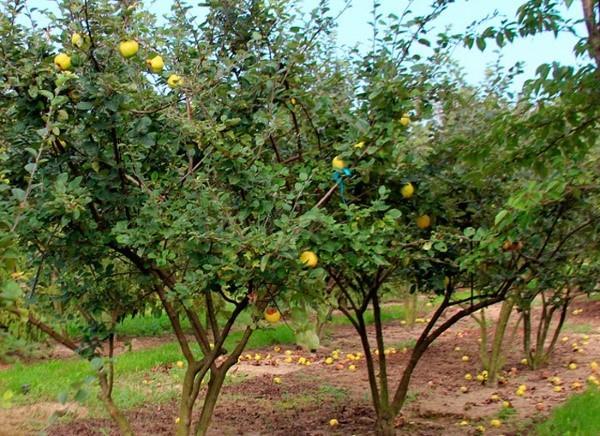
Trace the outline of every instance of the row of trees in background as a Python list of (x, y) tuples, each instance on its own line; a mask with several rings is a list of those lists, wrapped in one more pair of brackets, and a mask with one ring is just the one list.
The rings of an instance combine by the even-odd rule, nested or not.
[[(315, 308), (325, 320), (331, 303), (349, 318), (363, 344), (378, 435), (394, 434), (394, 421), (405, 401), (412, 372), (430, 345), (457, 321), (499, 302), (506, 322), (514, 306), (522, 310), (528, 359), (534, 367), (547, 359), (545, 345), (554, 315), (562, 320), (574, 295), (595, 290), (598, 267), (598, 86), (598, 24), (585, 8), (589, 33), (577, 47), (582, 60), (593, 54), (584, 66), (542, 65), (516, 102), (507, 95), (513, 71), (495, 70), (486, 89), (474, 89), (463, 82), (449, 55), (456, 44), (476, 45), (483, 50), (492, 39), (500, 47), (520, 37), (546, 31), (570, 32), (571, 26), (554, 2), (530, 0), (521, 5), (516, 20), (476, 33), (431, 35), (429, 30), (451, 1), (435, 0), (428, 15), (419, 17), (407, 9), (402, 16), (383, 18), (374, 7), (373, 49), (366, 53), (341, 54), (333, 38), (336, 23), (325, 0), (307, 16), (298, 15), (293, 1), (210, 1), (201, 22), (189, 7), (176, 0), (167, 23), (161, 26), (138, 2), (62, 1), (46, 34), (32, 21), (23, 2), (5, 0), (1, 17), (0, 110), (0, 309), (15, 322), (26, 322), (91, 361), (100, 382), (100, 395), (123, 434), (133, 434), (129, 422), (111, 398), (115, 382), (114, 331), (121, 319), (152, 309), (166, 311), (186, 362), (176, 434), (205, 434), (227, 371), (236, 363), (253, 331), (264, 326), (263, 313), (268, 307), (298, 315)], [(388, 380), (380, 301), (398, 283), (411, 284), (414, 291), (443, 297), (415, 344), (400, 381)], [(495, 376), (501, 360), (502, 329), (498, 329), (486, 365)], [(532, 342), (531, 302), (544, 295), (544, 317)], [(80, 323), (84, 335), (71, 338), (63, 327), (68, 322)], [(314, 268), (298, 260), (304, 250), (319, 256)], [(365, 311), (374, 311), (374, 336), (367, 334)], [(244, 331), (238, 343), (224, 346), (233, 328)], [(201, 417), (193, 424), (191, 414), (200, 398)], [(190, 323), (193, 341), (181, 329), (184, 317)], [(299, 322), (299, 331), (311, 330)]]

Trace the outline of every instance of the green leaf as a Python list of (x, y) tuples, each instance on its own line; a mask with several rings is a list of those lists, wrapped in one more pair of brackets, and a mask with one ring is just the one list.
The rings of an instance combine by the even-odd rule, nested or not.
[(484, 38), (482, 37), (480, 37), (476, 39), (476, 44), (479, 49), (479, 50), (484, 51), (486, 47), (486, 43)]
[(89, 110), (93, 108), (94, 107), (93, 103), (86, 101), (81, 101), (76, 105), (76, 109), (81, 110)]
[(6, 282), (2, 288), (2, 292), (0, 293), (0, 297), (5, 300), (11, 301), (15, 301), (22, 297), (23, 292), (20, 286), (14, 281), (10, 280), (10, 281)]
[(67, 402), (68, 398), (68, 393), (65, 391), (63, 391), (58, 394), (57, 399), (58, 402), (64, 405)]
[(83, 403), (89, 396), (89, 391), (86, 389), (83, 388), (78, 390), (77, 391), (74, 396), (74, 400), (80, 403)]
[(263, 256), (262, 256), (260, 264), (260, 271), (263, 272), (264, 272), (266, 268), (270, 257), (270, 253)]
[(12, 194), (15, 199), (20, 202), (24, 201), (26, 197), (26, 193), (24, 190), (17, 188), (13, 188), (11, 191)]
[(90, 366), (91, 366), (93, 370), (97, 371), (103, 368), (103, 359), (99, 357), (94, 357), (90, 362)]
[(496, 226), (507, 216), (508, 212), (507, 210), (501, 210), (496, 216), (494, 222), (494, 223)]
[(463, 232), (464, 236), (468, 237), (472, 237), (476, 232), (476, 230), (472, 227), (468, 227), (463, 230)]
[(434, 249), (440, 252), (446, 252), (448, 248), (446, 243), (442, 241), (437, 241), (433, 246)]

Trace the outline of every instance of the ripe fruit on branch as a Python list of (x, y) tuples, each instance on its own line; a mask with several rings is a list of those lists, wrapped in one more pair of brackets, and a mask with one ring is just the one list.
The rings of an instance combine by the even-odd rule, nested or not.
[(183, 78), (175, 74), (172, 74), (168, 77), (167, 82), (168, 86), (172, 89), (178, 88), (179, 87), (183, 85)]
[(64, 53), (60, 53), (54, 57), (54, 64), (56, 65), (58, 69), (62, 71), (69, 70), (71, 67), (71, 57)]
[(409, 182), (404, 185), (401, 189), (401, 194), (403, 198), (408, 199), (412, 197), (414, 193), (415, 190), (413, 185)]
[(147, 59), (146, 63), (150, 70), (154, 73), (161, 73), (164, 67), (164, 61), (163, 59), (159, 54), (151, 59)]
[(306, 266), (312, 268), (316, 267), (318, 263), (318, 258), (316, 254), (312, 251), (305, 251), (301, 253), (300, 258), (301, 263), (302, 263)]
[(281, 319), (281, 315), (279, 311), (275, 308), (270, 307), (265, 310), (264, 315), (265, 320), (272, 324), (277, 323)]
[(119, 51), (121, 55), (125, 58), (130, 58), (136, 55), (139, 49), (139, 45), (137, 41), (133, 40), (125, 40), (127, 41), (122, 41), (119, 45)]
[(79, 48), (83, 46), (84, 41), (83, 37), (78, 33), (74, 33), (71, 37), (71, 43), (75, 46)]
[(426, 214), (417, 217), (416, 222), (417, 226), (421, 229), (425, 229), (429, 227), (431, 224), (431, 218)]
[(400, 123), (403, 127), (407, 127), (410, 123), (411, 122), (409, 114), (407, 114), (405, 113), (400, 119)]
[(341, 170), (345, 168), (346, 166), (345, 162), (338, 156), (337, 156), (332, 159), (332, 167), (337, 170)]

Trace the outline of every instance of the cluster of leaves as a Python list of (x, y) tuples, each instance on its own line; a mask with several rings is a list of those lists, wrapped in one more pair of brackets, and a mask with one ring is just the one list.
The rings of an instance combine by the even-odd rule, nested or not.
[[(286, 1), (210, 1), (205, 21), (197, 22), (190, 8), (176, 1), (166, 26), (136, 4), (98, 2), (59, 2), (60, 14), (49, 14), (53, 30), (45, 35), (18, 22), (20, 5), (11, 3), (2, 14), (0, 80), (0, 161), (0, 251), (1, 303), (39, 325), (39, 315), (53, 323), (76, 320), (86, 327), (78, 352), (95, 362), (105, 340), (112, 340), (115, 324), (125, 316), (151, 309), (166, 309), (189, 363), (197, 362), (180, 330), (179, 317), (188, 316), (201, 350), (213, 360), (221, 350), (212, 351), (206, 331), (220, 344), (243, 309), (252, 313), (248, 334), (258, 325), (267, 304), (294, 313), (326, 300), (361, 314), (392, 278), (416, 284), (414, 289), (445, 295), (448, 304), (457, 285), (471, 288), (469, 303), (501, 301), (512, 288), (560, 288), (566, 280), (589, 292), (598, 257), (598, 109), (597, 73), (593, 67), (544, 66), (516, 105), (506, 94), (510, 71), (481, 93), (462, 82), (448, 56), (453, 35), (440, 34), (428, 58), (414, 52), (412, 44), (433, 45), (422, 34), (451, 1), (436, 1), (429, 16), (391, 17), (383, 35), (376, 32), (383, 20), (375, 8), (373, 48), (369, 53), (340, 56), (330, 38), (335, 26), (325, 1), (303, 22)], [(545, 30), (562, 31), (566, 26), (546, 3), (527, 2), (516, 22), (467, 40), (483, 49), (487, 38), (508, 39)], [(302, 250), (316, 251), (324, 268), (305, 269), (297, 257)], [(123, 39), (135, 39), (141, 46), (138, 55), (124, 59), (116, 48)], [(73, 71), (57, 71), (51, 60), (57, 51), (70, 53)], [(158, 54), (165, 59), (166, 71), (150, 75), (143, 60)], [(181, 87), (168, 88), (166, 80), (172, 71), (184, 77)], [(420, 354), (436, 336), (427, 337), (440, 314), (425, 331)], [(331, 160), (337, 156), (347, 167), (332, 173)], [(429, 215), (432, 226), (417, 226), (416, 218)], [(408, 182), (417, 190), (412, 197), (401, 194)], [(11, 275), (16, 269), (28, 272), (20, 282)], [(82, 45), (71, 42), (73, 33), (84, 35)], [(404, 398), (398, 398), (394, 404), (396, 414)]]

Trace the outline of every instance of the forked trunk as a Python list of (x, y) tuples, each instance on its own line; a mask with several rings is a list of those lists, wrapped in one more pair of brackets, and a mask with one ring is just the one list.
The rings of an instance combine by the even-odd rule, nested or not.
[(207, 433), (210, 423), (225, 377), (227, 370), (221, 367), (218, 371), (212, 372), (210, 378), (200, 417), (196, 427), (195, 435), (199, 436), (203, 436)]
[(376, 423), (376, 427), (375, 431), (377, 436), (392, 436), (396, 435), (396, 432), (394, 422), (394, 418), (391, 413), (386, 413), (381, 416), (379, 416)]

